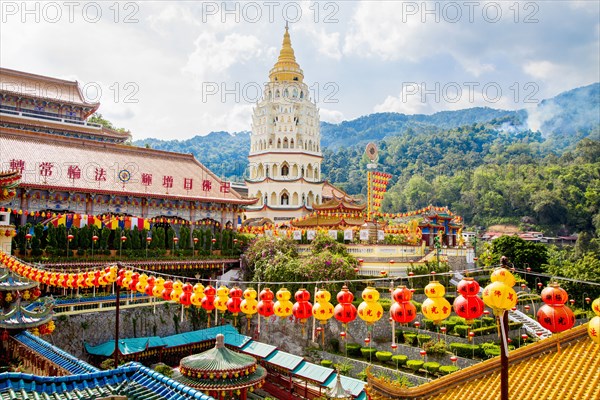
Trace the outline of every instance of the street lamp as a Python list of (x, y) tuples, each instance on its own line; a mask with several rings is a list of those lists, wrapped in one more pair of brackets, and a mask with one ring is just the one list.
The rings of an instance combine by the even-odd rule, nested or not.
[(119, 256), (121, 259), (122, 252), (122, 248), (123, 244), (127, 239), (127, 237), (121, 231), (122, 235), (120, 239), (120, 243)]
[(99, 239), (100, 238), (96, 235), (93, 235), (92, 238), (92, 259), (94, 256), (94, 248), (95, 244)]
[(175, 245), (176, 246), (177, 246), (179, 241), (179, 239), (176, 235), (173, 239), (173, 247), (172, 252), (174, 256)]
[(216, 242), (216, 238), (212, 238), (211, 241), (211, 254), (213, 250), (213, 246)]
[(151, 236), (147, 236), (146, 239), (146, 258), (148, 258), (148, 247), (151, 242), (152, 242), (152, 238)]
[(69, 257), (69, 246), (70, 242), (74, 239), (74, 235), (73, 235), (69, 233), (67, 236), (67, 257)]
[(388, 274), (391, 278), (391, 267), (395, 262), (395, 260), (389, 260), (389, 274)]

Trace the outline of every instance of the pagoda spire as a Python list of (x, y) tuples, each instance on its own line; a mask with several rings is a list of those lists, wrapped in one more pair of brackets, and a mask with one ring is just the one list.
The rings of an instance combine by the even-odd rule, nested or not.
[(303, 72), (296, 60), (293, 48), (292, 47), (289, 31), (289, 24), (287, 20), (286, 23), (282, 46), (278, 59), (276, 63), (269, 73), (270, 82), (292, 81), (299, 82), (303, 82)]

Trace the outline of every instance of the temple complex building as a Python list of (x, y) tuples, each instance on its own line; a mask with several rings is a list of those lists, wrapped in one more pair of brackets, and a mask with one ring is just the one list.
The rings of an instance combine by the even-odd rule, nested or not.
[(107, 128), (89, 121), (89, 116), (98, 109), (99, 104), (85, 101), (79, 83), (7, 69), (0, 67), (0, 170), (19, 172), (22, 176), (16, 195), (3, 207), (11, 211), (11, 221), (17, 225), (29, 222), (37, 223), (54, 214), (103, 215), (107, 214), (129, 216), (137, 220), (168, 219), (190, 224), (209, 220), (213, 226), (236, 228), (242, 206), (253, 204), (256, 200), (245, 198), (232, 189), (230, 183), (221, 180), (191, 155), (136, 147), (128, 144), (130, 133)]

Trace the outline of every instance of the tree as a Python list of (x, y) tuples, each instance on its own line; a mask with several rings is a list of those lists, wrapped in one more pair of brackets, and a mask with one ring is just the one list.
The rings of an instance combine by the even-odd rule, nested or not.
[(492, 265), (499, 265), (501, 256), (506, 256), (515, 268), (522, 269), (529, 267), (534, 271), (541, 272), (543, 264), (547, 264), (548, 258), (547, 249), (545, 245), (523, 240), (517, 236), (508, 236), (504, 235), (492, 241), (492, 245), (490, 254)]

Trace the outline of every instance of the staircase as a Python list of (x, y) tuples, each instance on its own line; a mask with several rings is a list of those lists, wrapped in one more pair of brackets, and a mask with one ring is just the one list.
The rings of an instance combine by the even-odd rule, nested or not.
[[(525, 314), (518, 310), (511, 310), (508, 315), (509, 317), (509, 321), (512, 322), (522, 323), (524, 328), (528, 334), (530, 336), (535, 338), (537, 335), (540, 339), (544, 339), (553, 336), (551, 332), (543, 327), (535, 320), (529, 317)], [(456, 271), (453, 276), (450, 280), (450, 283), (456, 286), (462, 280), (464, 276), (460, 272)], [(480, 295), (483, 291), (483, 288), (480, 287)], [(541, 335), (537, 334), (541, 331)]]

